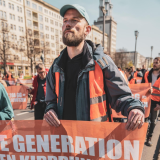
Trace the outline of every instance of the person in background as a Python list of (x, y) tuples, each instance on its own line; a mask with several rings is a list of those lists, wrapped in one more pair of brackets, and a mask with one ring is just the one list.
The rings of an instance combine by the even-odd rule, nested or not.
[(142, 67), (141, 71), (144, 77), (144, 73), (145, 74), (147, 70), (145, 69), (145, 65), (142, 65)]
[(33, 85), (33, 89), (29, 88), (28, 91), (28, 93), (33, 95), (32, 101), (31, 104), (31, 109), (35, 108), (34, 109), (34, 114), (35, 120), (43, 120), (44, 113), (46, 108), (45, 98), (46, 92), (46, 76), (47, 74), (45, 70), (45, 66), (41, 63), (39, 63), (36, 67), (36, 69), (38, 74), (35, 78), (34, 76)]
[(159, 89), (160, 83), (160, 57), (156, 57), (153, 62), (153, 67), (150, 71), (146, 71), (143, 77), (142, 82), (143, 83), (151, 83), (152, 88), (150, 89), (151, 97), (151, 104), (150, 115), (150, 119), (151, 123), (149, 127), (149, 132), (147, 136), (147, 138), (146, 145), (148, 146), (152, 146), (151, 140), (153, 135), (154, 128), (155, 128), (158, 115), (158, 110), (156, 108), (158, 104), (159, 106), (160, 102), (160, 93)]
[(136, 78), (133, 77), (131, 73), (132, 71), (133, 70), (129, 69), (126, 71), (126, 75), (127, 77), (130, 85), (131, 84), (136, 84)]
[(11, 120), (14, 116), (14, 114), (12, 106), (10, 100), (6, 91), (5, 87), (0, 83), (0, 120)]
[(137, 77), (143, 77), (143, 75), (141, 71), (141, 69), (137, 68)]
[(9, 80), (13, 78), (13, 76), (10, 71), (6, 69), (6, 71), (5, 78)]

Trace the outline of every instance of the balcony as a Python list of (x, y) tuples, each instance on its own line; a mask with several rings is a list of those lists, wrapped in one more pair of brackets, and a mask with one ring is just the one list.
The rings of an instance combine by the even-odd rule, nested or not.
[(9, 26), (1, 26), (1, 31), (4, 32), (9, 32), (10, 29)]
[(34, 31), (35, 30), (39, 30), (38, 26), (33, 26)]
[(0, 16), (0, 20), (4, 20), (7, 21), (7, 17), (2, 15)]
[(33, 17), (34, 22), (35, 21), (38, 21), (38, 18), (37, 17)]
[(34, 39), (39, 39), (39, 35), (37, 33), (35, 36), (34, 34)]

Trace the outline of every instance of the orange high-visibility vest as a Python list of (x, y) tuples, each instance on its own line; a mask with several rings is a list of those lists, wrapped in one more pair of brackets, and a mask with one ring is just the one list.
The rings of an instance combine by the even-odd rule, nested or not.
[(160, 102), (160, 78), (158, 78), (152, 87), (153, 88), (153, 92), (151, 94), (151, 99), (154, 101)]
[(129, 82), (129, 84), (136, 84), (136, 78), (132, 78)]
[[(95, 70), (91, 71), (89, 71), (89, 80), (90, 98), (90, 120), (93, 121), (108, 121), (109, 123), (109, 116), (112, 122), (113, 120), (113, 118), (111, 114), (111, 106), (109, 106), (110, 111), (107, 111), (106, 94), (104, 88), (104, 82), (103, 73), (101, 67), (97, 64), (99, 63), (95, 62)], [(59, 90), (59, 84), (60, 74), (61, 73), (57, 72), (55, 74), (55, 91), (57, 95), (57, 102), (58, 104)]]
[(144, 76), (145, 82), (145, 83), (149, 83), (148, 79), (149, 71), (147, 71)]
[(138, 73), (137, 71), (135, 72), (134, 73), (133, 77), (136, 78)]

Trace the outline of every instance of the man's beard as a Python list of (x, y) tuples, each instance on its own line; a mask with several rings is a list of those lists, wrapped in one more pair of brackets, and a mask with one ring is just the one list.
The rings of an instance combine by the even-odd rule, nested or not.
[(160, 70), (160, 67), (156, 67), (158, 68), (153, 68), (154, 71), (156, 71)]
[(63, 43), (67, 46), (71, 46), (69, 47), (74, 46), (75, 47), (79, 46), (79, 45), (85, 38), (85, 34), (84, 36), (83, 32), (80, 34), (75, 35), (75, 33), (73, 32), (71, 33), (69, 32), (65, 34), (65, 32), (67, 29), (63, 32), (63, 38), (62, 36), (63, 40)]

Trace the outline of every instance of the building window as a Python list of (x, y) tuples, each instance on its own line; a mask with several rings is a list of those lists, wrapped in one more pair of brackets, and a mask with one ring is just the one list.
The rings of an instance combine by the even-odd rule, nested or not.
[(3, 5), (5, 8), (5, 1), (3, 0), (4, 1), (0, 0), (0, 5)]
[(9, 3), (9, 7), (11, 10), (11, 3)]
[(51, 43), (51, 46), (54, 47), (55, 47), (54, 43)]
[(45, 28), (48, 32), (49, 31), (49, 27), (47, 26), (45, 26)]
[(32, 4), (32, 8), (36, 10), (37, 10), (37, 5), (33, 3)]
[(21, 22), (23, 22), (23, 18), (21, 16)]
[(15, 34), (15, 40), (17, 40), (17, 36)]
[(27, 10), (27, 16), (30, 17), (31, 17), (31, 11)]
[(46, 34), (46, 39), (49, 39), (49, 34)]
[(48, 18), (45, 17), (45, 22), (48, 22)]
[(54, 32), (54, 28), (51, 28), (51, 32)]
[(28, 5), (30, 8), (30, 1), (26, 0), (27, 7)]
[(48, 14), (48, 10), (45, 9), (45, 13)]
[(43, 30), (43, 24), (38, 25), (40, 26), (40, 30)]
[(52, 35), (51, 34), (51, 39), (54, 40), (54, 36)]
[(50, 45), (50, 43), (48, 42), (46, 42), (46, 46), (49, 47)]
[(12, 14), (10, 14), (10, 19), (12, 19)]
[(20, 7), (20, 13), (22, 13), (22, 7)]
[(53, 20), (50, 20), (50, 23), (53, 24)]
[(14, 10), (14, 4), (12, 4), (12, 10)]
[(12, 39), (14, 39), (14, 35), (12, 33)]
[(42, 21), (43, 21), (43, 16), (41, 15), (39, 15), (39, 20)]
[(15, 20), (15, 15), (12, 15), (12, 19)]
[(18, 20), (20, 23), (20, 17), (18, 15)]
[(17, 10), (19, 13), (20, 9), (19, 8), (21, 7), (17, 6)]
[(40, 33), (40, 38), (43, 39), (44, 37), (44, 35), (41, 31)]
[(28, 27), (32, 27), (32, 21), (31, 20), (27, 20), (27, 25)]
[(44, 46), (44, 41), (39, 42), (41, 43), (41, 46)]
[(43, 7), (39, 6), (39, 11), (42, 12), (42, 8)]
[(58, 26), (58, 22), (55, 22), (55, 25)]

